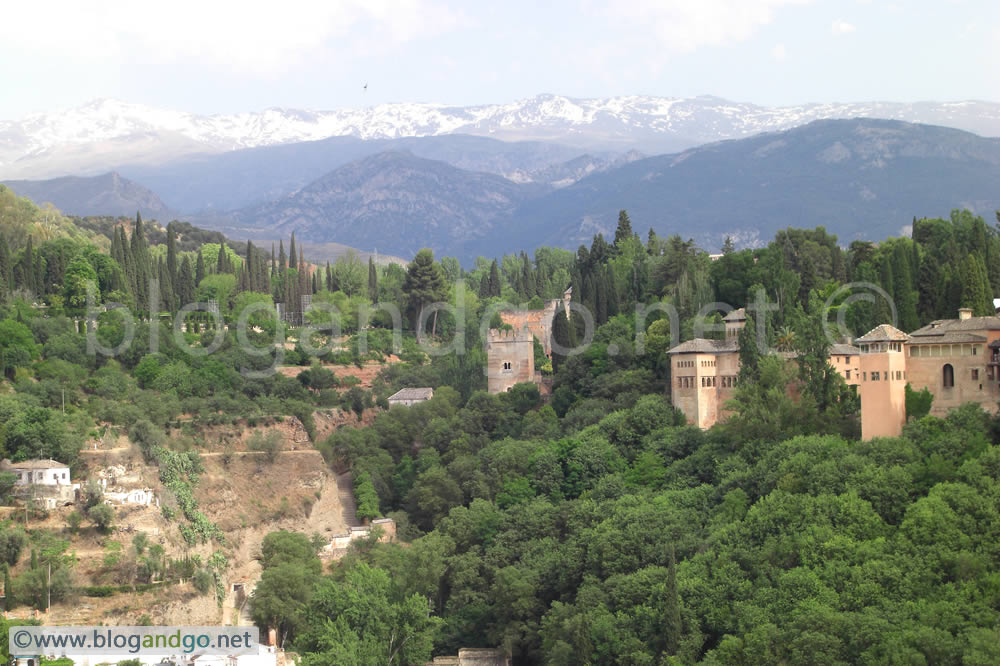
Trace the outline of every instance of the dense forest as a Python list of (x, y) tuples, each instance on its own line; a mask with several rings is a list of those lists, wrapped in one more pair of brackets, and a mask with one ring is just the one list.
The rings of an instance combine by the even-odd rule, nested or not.
[[(864, 663), (991, 664), (1000, 662), (1000, 588), (997, 583), (1000, 500), (1000, 421), (972, 405), (941, 419), (913, 414), (902, 437), (859, 442), (857, 398), (827, 364), (823, 325), (840, 312), (854, 336), (893, 318), (906, 331), (969, 306), (978, 314), (992, 314), (992, 295), (1000, 292), (1000, 229), (962, 210), (947, 219), (914, 219), (911, 236), (846, 246), (823, 229), (782, 231), (764, 248), (726, 250), (716, 260), (682, 237), (640, 236), (623, 210), (614, 239), (598, 237), (575, 253), (553, 248), (477, 261), (470, 268), (422, 249), (408, 266), (365, 264), (350, 254), (323, 266), (309, 262), (292, 238), (266, 250), (177, 222), (163, 226), (140, 219), (64, 218), (0, 188), (0, 347), (4, 377), (0, 397), (0, 458), (51, 458), (75, 465), (81, 442), (105, 428), (124, 429), (179, 502), (173, 517), (187, 544), (212, 543), (219, 557), (169, 560), (138, 546), (149, 582), (174, 568), (212, 592), (225, 568), (227, 544), (190, 496), (199, 472), (200, 425), (296, 416), (332, 468), (353, 472), (360, 517), (394, 517), (401, 543), (359, 542), (346, 557), (324, 570), (316, 541), (305, 535), (278, 531), (265, 540), (253, 610), (256, 623), (277, 629), (283, 646), (302, 654), (305, 665), (415, 663), (468, 646), (500, 646), (523, 664), (847, 664)], [(670, 405), (667, 351), (674, 340), (661, 304), (676, 308), (680, 340), (726, 314), (715, 302), (742, 308), (760, 291), (779, 308), (751, 322), (740, 343), (743, 368), (730, 420), (705, 432), (688, 426)], [(500, 326), (496, 310), (503, 302), (537, 307), (568, 289), (593, 318), (592, 340), (582, 353), (537, 361), (553, 381), (550, 398), (528, 383), (502, 395), (487, 395), (480, 322)], [(73, 560), (63, 539), (2, 524), (0, 553), (13, 603), (40, 606), (44, 567), (52, 565), (60, 601), (74, 595)], [(313, 410), (331, 406), (378, 413), (369, 427), (344, 428), (321, 440), (313, 427)], [(369, 391), (339, 379), (317, 361), (356, 363), (397, 354)], [(586, 318), (559, 313), (552, 336), (567, 347), (588, 338)], [(409, 408), (388, 408), (387, 395), (406, 386), (434, 386), (434, 399)], [(798, 352), (794, 363), (759, 353), (751, 342), (753, 328), (762, 328), (774, 348)], [(136, 315), (135, 340), (114, 355), (91, 351), (88, 336), (110, 350), (126, 339), (126, 311)], [(848, 301), (851, 283), (874, 284), (892, 300)], [(78, 518), (106, 528), (109, 519), (95, 502)], [(219, 318), (183, 307), (196, 300), (217, 302)], [(394, 344), (390, 303), (404, 315), (400, 345)], [(338, 314), (302, 308), (302, 297), (334, 306)], [(295, 377), (266, 371), (277, 365), (302, 367)], [(87, 336), (88, 290), (98, 326)], [(0, 473), (0, 497), (10, 496), (14, 480)], [(439, 300), (460, 307), (428, 313)], [(279, 320), (274, 303), (295, 314)], [(240, 340), (240, 318), (252, 325)], [(652, 313), (636, 322), (637, 305)]]

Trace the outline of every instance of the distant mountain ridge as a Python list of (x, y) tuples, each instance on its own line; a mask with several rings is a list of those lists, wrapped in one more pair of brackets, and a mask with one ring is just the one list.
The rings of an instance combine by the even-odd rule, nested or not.
[(403, 153), (381, 154), (345, 165), (283, 200), (239, 210), (235, 216), (242, 228), (296, 230), (297, 237), (313, 242), (336, 241), (363, 248), (379, 247), (406, 257), (422, 245), (467, 261), (478, 255), (490, 256), (548, 244), (574, 249), (599, 233), (612, 238), (619, 209), (628, 209), (636, 230), (694, 238), (703, 248), (715, 250), (731, 235), (741, 247), (763, 243), (781, 228), (824, 226), (846, 243), (856, 239), (878, 240), (901, 232), (914, 216), (945, 216), (954, 208), (967, 208), (990, 218), (1000, 205), (1000, 139), (986, 139), (960, 130), (892, 121), (863, 119), (818, 121), (792, 130), (717, 143), (674, 154), (627, 161), (558, 189), (538, 184), (519, 185), (490, 174), (475, 174)]
[(235, 211), (232, 215), (232, 229), (254, 229), (286, 237), (295, 231), (297, 238), (314, 243), (331, 241), (365, 249), (374, 248), (404, 257), (412, 256), (422, 247), (432, 247), (440, 254), (464, 254), (464, 245), (485, 242), (504, 231), (493, 226), (493, 221), (506, 216), (521, 203), (544, 192), (543, 186), (515, 183), (496, 175), (462, 170), (442, 162), (420, 158), (406, 152), (385, 152), (344, 165), (285, 198)]
[(504, 250), (539, 244), (556, 244), (571, 248), (590, 241), (596, 233), (613, 236), (619, 209), (627, 207), (636, 230), (654, 229), (659, 234), (676, 233), (695, 240), (704, 248), (716, 251), (730, 235), (743, 247), (766, 242), (779, 228), (824, 226), (846, 243), (856, 239), (876, 240), (903, 233), (914, 217), (947, 216), (953, 208), (966, 208), (991, 220), (1000, 206), (1000, 140), (942, 127), (872, 119), (816, 121), (791, 130), (707, 145), (676, 154), (651, 157), (582, 179), (575, 184), (527, 202), (514, 211), (505, 223)]
[(89, 177), (78, 177), (72, 176), (40, 181), (4, 181), (3, 183), (20, 196), (28, 197), (38, 204), (51, 203), (63, 213), (69, 215), (86, 216), (91, 215), (134, 216), (137, 211), (147, 218), (167, 219), (176, 214), (154, 192), (144, 186), (123, 177), (115, 172)]
[[(554, 95), (541, 95), (508, 103), (467, 106), (416, 103), (382, 104), (367, 108), (320, 111), (274, 108), (258, 112), (206, 116), (104, 99), (67, 110), (33, 114), (19, 120), (0, 121), (0, 178), (45, 178), (69, 173), (90, 174), (126, 163), (159, 164), (186, 154), (218, 152), (323, 139), (338, 136), (368, 140), (441, 135), (460, 133), (509, 140), (553, 141), (590, 151), (638, 149), (648, 154), (681, 150), (704, 143), (787, 129), (818, 119), (876, 117), (951, 126), (989, 136), (1000, 136), (1000, 104), (980, 101), (895, 103), (886, 102), (813, 104), (785, 107), (767, 107), (708, 96), (681, 98), (638, 96), (580, 99)], [(108, 163), (109, 149), (119, 164)]]

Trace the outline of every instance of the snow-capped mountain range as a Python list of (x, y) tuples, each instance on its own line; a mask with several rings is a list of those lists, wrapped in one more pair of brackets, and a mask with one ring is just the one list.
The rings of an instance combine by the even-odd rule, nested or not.
[(785, 130), (818, 119), (865, 117), (894, 119), (954, 127), (986, 136), (1000, 136), (1000, 104), (976, 101), (900, 103), (833, 103), (771, 108), (713, 97), (673, 98), (641, 96), (577, 99), (554, 95), (541, 95), (509, 103), (463, 107), (421, 103), (382, 104), (367, 108), (320, 111), (279, 108), (226, 115), (202, 115), (103, 99), (62, 111), (32, 114), (19, 120), (0, 121), (0, 177), (40, 177), (94, 173), (124, 163), (162, 163), (178, 156), (317, 140), (335, 136), (352, 136), (363, 140), (451, 134), (468, 134), (506, 140), (546, 140), (592, 150), (627, 150), (635, 147), (647, 154), (669, 152), (719, 140), (741, 138), (767, 131)]

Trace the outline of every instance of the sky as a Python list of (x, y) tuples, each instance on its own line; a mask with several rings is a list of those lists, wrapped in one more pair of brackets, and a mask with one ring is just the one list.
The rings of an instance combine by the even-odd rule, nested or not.
[(708, 95), (771, 106), (819, 102), (1000, 100), (1000, 1), (991, 0), (561, 0), (493, 3), (444, 0), (174, 0), (170, 2), (111, 0), (60, 2), (36, 0), (5, 5), (0, 28), (0, 119), (16, 119), (30, 113), (68, 108), (102, 97), (199, 113), (230, 113), (276, 107), (326, 109), (369, 106), (389, 102), (429, 102), (459, 105), (511, 102), (545, 92), (582, 98), (641, 94), (672, 97)]

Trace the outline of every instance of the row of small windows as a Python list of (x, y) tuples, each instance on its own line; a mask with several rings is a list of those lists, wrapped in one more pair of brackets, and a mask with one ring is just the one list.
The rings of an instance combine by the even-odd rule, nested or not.
[[(906, 371), (882, 371), (862, 372), (862, 381), (881, 381), (902, 380), (906, 380)], [(846, 377), (847, 381), (851, 379), (850, 371), (847, 371)]]
[(873, 344), (861, 344), (860, 349), (862, 353), (874, 353), (890, 351), (895, 351), (899, 352), (902, 351), (902, 342), (890, 342), (886, 343)]
[(702, 360), (701, 363), (701, 367), (715, 367), (716, 363), (717, 362), (713, 359), (714, 360)]
[(951, 345), (920, 345), (910, 346), (910, 357), (959, 356), (978, 356), (979, 345), (969, 344), (953, 344)]
[(682, 368), (689, 368), (694, 367), (695, 363), (691, 360), (682, 360), (677, 362), (677, 366), (675, 367)]
[[(720, 377), (712, 376), (705, 376), (700, 378), (700, 383), (701, 387), (706, 388), (716, 387), (720, 386), (726, 388), (736, 386), (737, 376), (724, 376)], [(681, 376), (677, 378), (677, 384), (678, 388), (695, 388), (695, 376)]]

